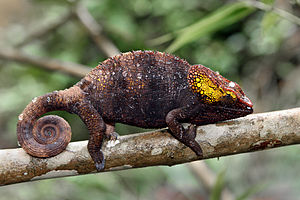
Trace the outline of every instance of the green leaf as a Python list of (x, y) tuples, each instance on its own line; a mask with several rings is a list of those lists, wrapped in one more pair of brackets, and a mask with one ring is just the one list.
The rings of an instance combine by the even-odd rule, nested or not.
[(268, 32), (279, 22), (280, 18), (278, 15), (272, 12), (266, 12), (264, 15), (264, 16), (261, 23), (262, 31), (263, 35), (267, 35)]
[(266, 188), (267, 185), (265, 184), (255, 184), (238, 197), (237, 198), (236, 200), (242, 200), (249, 199), (249, 197), (261, 191)]
[(261, 2), (269, 5), (273, 5), (275, 1), (276, 0), (261, 0)]
[(242, 2), (237, 2), (237, 3), (226, 5), (215, 11), (208, 16), (199, 20), (199, 21), (177, 32), (177, 37), (171, 45), (167, 48), (166, 52), (173, 52), (185, 45), (199, 39), (199, 38), (207, 35), (213, 33), (241, 20), (243, 18), (247, 16), (255, 10), (254, 8), (248, 6)]
[(218, 175), (217, 180), (216, 178), (216, 182), (211, 193), (210, 200), (220, 200), (221, 198), (221, 194), (224, 187), (224, 180), (225, 174), (225, 170), (221, 171)]

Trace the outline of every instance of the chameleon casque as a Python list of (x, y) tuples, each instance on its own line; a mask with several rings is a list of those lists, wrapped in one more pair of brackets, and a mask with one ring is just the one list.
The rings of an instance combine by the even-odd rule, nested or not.
[[(156, 128), (169, 127), (171, 134), (178, 140), (193, 150), (198, 156), (202, 157), (202, 150), (199, 144), (195, 141), (196, 131), (195, 125), (203, 125), (244, 116), (253, 113), (251, 101), (246, 97), (239, 85), (226, 79), (219, 74), (201, 65), (191, 65), (187, 62), (175, 56), (166, 53), (147, 51), (133, 51), (115, 56), (104, 61), (95, 68), (73, 87), (59, 91), (55, 91), (33, 99), (19, 116), (17, 127), (18, 140), (23, 149), (32, 156), (39, 157), (49, 157), (54, 156), (62, 152), (70, 141), (71, 135), (71, 128), (65, 120), (57, 116), (50, 115), (39, 118), (45, 113), (56, 110), (62, 110), (79, 115), (89, 130), (88, 150), (99, 172), (105, 168), (105, 159), (101, 149), (103, 138), (116, 139), (114, 128), (115, 123), (122, 123), (147, 128)], [(193, 124), (185, 130), (181, 123), (186, 122)]]

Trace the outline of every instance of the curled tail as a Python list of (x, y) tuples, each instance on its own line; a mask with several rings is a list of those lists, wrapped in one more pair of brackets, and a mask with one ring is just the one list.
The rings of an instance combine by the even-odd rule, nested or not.
[(31, 155), (37, 157), (49, 157), (54, 156), (62, 152), (67, 146), (71, 139), (71, 129), (69, 125), (63, 118), (56, 116), (50, 115), (39, 118), (44, 114), (51, 111), (62, 110), (73, 113), (73, 109), (75, 103), (80, 101), (81, 95), (81, 90), (78, 86), (74, 86), (70, 88), (65, 90), (52, 92), (42, 96), (34, 98), (26, 107), (23, 112), (19, 116), (19, 120), (17, 126), (17, 135), (19, 143), (26, 152)]

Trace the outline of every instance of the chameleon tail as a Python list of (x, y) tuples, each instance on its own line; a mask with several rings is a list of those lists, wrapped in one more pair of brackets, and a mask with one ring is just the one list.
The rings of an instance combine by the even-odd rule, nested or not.
[(64, 110), (69, 112), (73, 112), (72, 110), (75, 103), (80, 98), (78, 94), (82, 94), (77, 90), (81, 90), (76, 86), (74, 86), (69, 89), (54, 92), (46, 94), (46, 95), (34, 98), (26, 107), (23, 112), (19, 116), (19, 120), (17, 126), (17, 135), (19, 143), (26, 152), (31, 155), (37, 157), (49, 157), (54, 156), (62, 152), (67, 146), (71, 139), (71, 129), (68, 123), (62, 118), (57, 116), (51, 115), (46, 116), (39, 118), (44, 114), (51, 111), (60, 110)]

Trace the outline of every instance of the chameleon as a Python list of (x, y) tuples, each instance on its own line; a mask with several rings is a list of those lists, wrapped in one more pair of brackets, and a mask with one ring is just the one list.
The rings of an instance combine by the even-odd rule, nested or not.
[[(156, 51), (132, 51), (109, 58), (90, 71), (87, 75), (76, 84), (68, 89), (53, 92), (34, 98), (19, 116), (17, 127), (17, 136), (19, 144), (29, 154), (36, 157), (51, 157), (63, 152), (71, 139), (71, 128), (63, 118), (52, 115), (41, 116), (49, 111), (62, 110), (78, 115), (85, 124), (89, 132), (88, 151), (95, 164), (97, 172), (105, 169), (105, 158), (101, 148), (104, 139), (117, 139), (117, 134), (114, 129), (115, 123), (122, 123), (145, 128), (159, 128), (168, 127), (172, 136), (195, 152), (196, 156), (203, 157), (202, 149), (195, 139), (196, 135), (196, 126), (203, 125), (245, 116), (253, 112), (253, 105), (237, 83), (230, 81), (211, 69), (199, 64), (191, 65), (185, 60), (170, 54)], [(190, 123), (189, 128), (184, 128), (183, 123)]]

